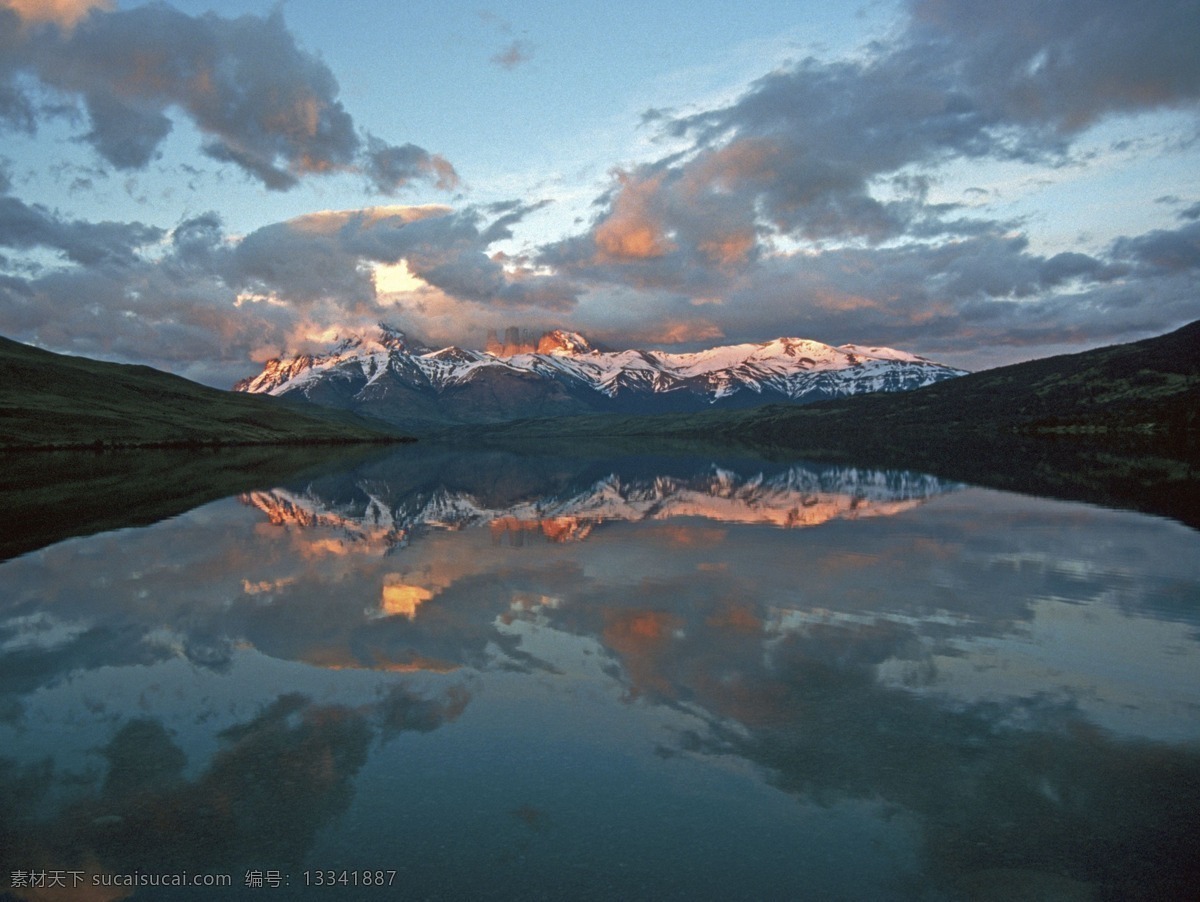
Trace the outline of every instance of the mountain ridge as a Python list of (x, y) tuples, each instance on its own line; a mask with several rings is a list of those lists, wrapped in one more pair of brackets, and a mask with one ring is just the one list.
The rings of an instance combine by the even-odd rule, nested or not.
[(272, 358), (258, 375), (239, 381), (234, 390), (283, 396), (296, 395), (319, 404), (365, 412), (397, 424), (496, 422), (524, 417), (614, 412), (627, 413), (692, 412), (717, 407), (754, 407), (775, 401), (797, 404), (876, 391), (903, 391), (966, 374), (962, 371), (904, 351), (857, 345), (831, 346), (808, 339), (781, 337), (764, 342), (719, 346), (687, 354), (637, 349), (606, 351), (595, 348), (581, 333), (560, 329), (547, 332), (536, 342), (499, 344), (493, 340), (483, 352), (454, 346), (433, 350), (382, 322), (376, 333), (360, 333), (344, 338), (324, 353)]
[[(1163, 335), (1071, 354), (1058, 355), (973, 373), (899, 395), (872, 395), (823, 401), (804, 406), (770, 405), (746, 411), (715, 411), (686, 416), (654, 418), (634, 417), (579, 418), (559, 426), (567, 433), (582, 435), (601, 430), (612, 435), (704, 437), (723, 436), (778, 441), (827, 433), (832, 439), (850, 431), (861, 436), (865, 431), (898, 438), (945, 433), (1007, 434), (1096, 440), (1101, 435), (1130, 438), (1194, 434), (1200, 427), (1200, 320)], [(504, 435), (502, 427), (490, 433)]]

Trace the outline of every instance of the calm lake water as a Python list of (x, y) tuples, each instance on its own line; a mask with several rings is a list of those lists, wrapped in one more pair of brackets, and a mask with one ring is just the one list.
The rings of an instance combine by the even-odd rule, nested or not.
[[(0, 894), (19, 899), (328, 898), (359, 899), (1184, 899), (1200, 893), (1200, 534), (1167, 519), (962, 486), (924, 475), (814, 464), (647, 457), (591, 461), (406, 449), (315, 481), (265, 486), (152, 525), (70, 539), (0, 564)], [(146, 886), (178, 880), (213, 882), (229, 878), (228, 889)]]

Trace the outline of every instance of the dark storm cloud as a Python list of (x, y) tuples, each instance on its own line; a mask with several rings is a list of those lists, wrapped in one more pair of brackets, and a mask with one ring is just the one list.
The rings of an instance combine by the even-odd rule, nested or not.
[(33, 76), (45, 87), (82, 100), (92, 127), (83, 137), (103, 159), (119, 169), (143, 169), (154, 157), (172, 125), (167, 113), (175, 108), (191, 119), (206, 138), (202, 151), (213, 159), (234, 164), (272, 190), (287, 190), (305, 175), (348, 171), (363, 172), (374, 189), (390, 194), (414, 178), (428, 179), (448, 188), (457, 182), (452, 165), (412, 144), (395, 148), (376, 138), (361, 139), (338, 97), (338, 84), (325, 63), (297, 46), (278, 9), (265, 18), (249, 15), (230, 20), (211, 13), (193, 18), (162, 3), (113, 12), (93, 11), (69, 29), (24, 23), (14, 11), (0, 8), (0, 118), (13, 127), (34, 130), (36, 104), (22, 84), (22, 76)]

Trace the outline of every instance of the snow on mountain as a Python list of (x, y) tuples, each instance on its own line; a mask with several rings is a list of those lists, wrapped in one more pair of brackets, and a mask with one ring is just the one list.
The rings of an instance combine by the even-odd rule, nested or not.
[(578, 333), (557, 329), (509, 354), (452, 347), (433, 350), (411, 340), (400, 330), (381, 324), (376, 333), (347, 336), (323, 354), (304, 354), (269, 361), (259, 375), (238, 383), (234, 390), (281, 395), (297, 393), (319, 403), (350, 408), (392, 420), (443, 418), (451, 421), (476, 422), (545, 415), (599, 411), (647, 412), (697, 410), (716, 405), (748, 406), (775, 401), (805, 402), (868, 392), (910, 390), (965, 373), (910, 353), (887, 348), (846, 345), (834, 347), (810, 340), (782, 336), (767, 342), (721, 346), (687, 354), (647, 350), (599, 351)]

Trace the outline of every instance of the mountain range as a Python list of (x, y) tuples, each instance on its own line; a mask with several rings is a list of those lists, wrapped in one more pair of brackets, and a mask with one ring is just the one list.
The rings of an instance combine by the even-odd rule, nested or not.
[(1162, 336), (983, 371), (901, 394), (877, 393), (798, 406), (775, 404), (748, 410), (711, 411), (654, 417), (609, 415), (499, 424), (471, 434), (475, 441), (546, 448), (594, 446), (637, 448), (692, 444), (811, 459), (852, 461), (857, 464), (919, 470), (948, 478), (1005, 489), (1080, 499), (1164, 513), (1200, 529), (1200, 324), (1199, 320)]
[[(621, 450), (640, 455), (654, 449), (669, 453), (732, 453), (829, 460), (922, 471), (965, 482), (1151, 511), (1200, 525), (1200, 321), (1163, 336), (946, 379), (917, 391), (869, 394), (799, 406), (795, 403), (657, 416), (611, 414), (524, 420), (419, 433), (459, 447), (518, 445), (524, 468), (531, 466), (528, 449), (553, 454)], [(127, 366), (56, 354), (0, 338), (0, 449), (179, 446), (396, 440), (396, 428), (300, 400), (219, 391), (141, 366)], [(92, 498), (96, 524), (137, 511), (152, 519), (164, 498), (216, 497), (245, 488), (260, 460), (190, 454), (164, 459), (152, 469), (145, 451), (137, 457), (6, 454), (0, 473), (0, 495), (12, 511), (18, 549), (27, 549), (33, 510), (46, 521), (48, 536), (80, 512), (80, 498)], [(522, 355), (556, 357), (541, 343)], [(181, 468), (212, 463), (202, 474)], [(130, 502), (130, 486), (138, 488), (138, 503)], [(63, 473), (50, 475), (54, 461)]]
[(652, 414), (755, 407), (774, 402), (801, 404), (868, 393), (907, 391), (966, 374), (902, 350), (845, 344), (837, 348), (807, 339), (784, 337), (765, 342), (720, 346), (692, 353), (675, 354), (649, 350), (604, 351), (576, 332), (552, 330), (524, 349), (495, 347), (482, 351), (453, 347), (432, 349), (383, 323), (375, 332), (345, 337), (325, 352), (270, 359), (260, 374), (237, 383), (235, 391), (306, 399), (319, 405), (347, 409), (408, 428), (457, 423), (492, 423), (523, 418), (602, 413)]

